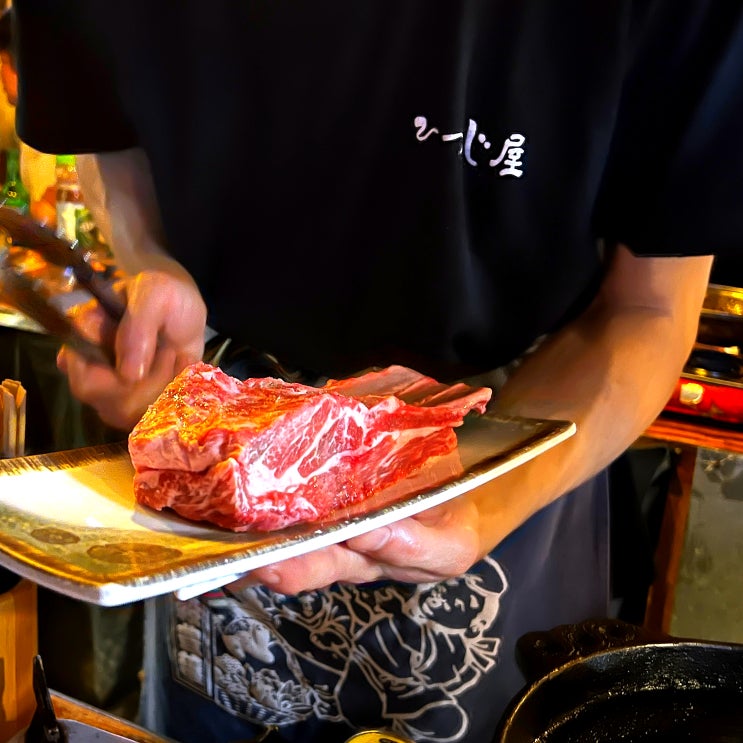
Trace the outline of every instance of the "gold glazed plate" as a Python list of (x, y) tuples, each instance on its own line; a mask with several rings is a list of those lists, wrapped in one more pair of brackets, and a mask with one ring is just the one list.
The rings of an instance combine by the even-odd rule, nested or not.
[(185, 599), (226, 583), (255, 568), (330, 545), (420, 512), (466, 492), (530, 460), (573, 435), (576, 426), (570, 422), (469, 415), (457, 431), (458, 451), (418, 474), (354, 506), (337, 511), (331, 519), (269, 533), (249, 532), (237, 533), (200, 523), (190, 522), (169, 511), (158, 512), (136, 503), (132, 491), (133, 468), (124, 444), (106, 445), (50, 454), (0, 460), (0, 565), (55, 591), (97, 605), (114, 606), (172, 592)]

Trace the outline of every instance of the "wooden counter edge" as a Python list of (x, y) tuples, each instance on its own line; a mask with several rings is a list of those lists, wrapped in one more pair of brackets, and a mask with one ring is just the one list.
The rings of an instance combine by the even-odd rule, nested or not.
[(56, 715), (59, 720), (69, 719), (86, 724), (104, 731), (122, 736), (138, 743), (177, 743), (169, 739), (160, 737), (133, 723), (52, 690), (50, 692)]
[(636, 446), (650, 446), (650, 441), (661, 442), (685, 446), (725, 450), (734, 453), (743, 454), (743, 429), (740, 425), (730, 426), (715, 425), (713, 421), (696, 419), (692, 417), (688, 419), (676, 418), (662, 415), (656, 419), (637, 442)]

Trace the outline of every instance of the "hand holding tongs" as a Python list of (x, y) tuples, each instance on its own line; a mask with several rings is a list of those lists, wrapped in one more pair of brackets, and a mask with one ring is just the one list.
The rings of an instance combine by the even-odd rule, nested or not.
[[(78, 283), (94, 297), (113, 320), (118, 323), (124, 315), (126, 305), (117, 293), (112, 283), (90, 264), (91, 253), (83, 249), (77, 241), (70, 242), (58, 236), (32, 219), (4, 206), (0, 206), (0, 229), (4, 230), (16, 244), (38, 251), (49, 263), (71, 269)], [(47, 331), (95, 362), (112, 363), (112, 350), (101, 348), (82, 336), (67, 316), (49, 302), (47, 297), (41, 289), (41, 283), (28, 277), (7, 262), (7, 257), (3, 255), (0, 261), (0, 286), (3, 295), (9, 303), (38, 323)]]

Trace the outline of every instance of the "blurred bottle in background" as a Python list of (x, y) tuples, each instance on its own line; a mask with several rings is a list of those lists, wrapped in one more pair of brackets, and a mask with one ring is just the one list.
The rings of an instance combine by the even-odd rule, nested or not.
[(75, 238), (83, 250), (90, 254), (91, 266), (108, 278), (117, 277), (121, 274), (117, 270), (111, 248), (105, 240), (90, 211), (86, 206), (76, 211), (76, 225)]
[(56, 160), (55, 156), (35, 150), (20, 141), (20, 163), (21, 177), (29, 192), (31, 200), (29, 213), (37, 222), (53, 231), (56, 231)]
[(78, 177), (76, 165), (76, 159), (74, 155), (57, 155), (56, 160), (56, 234), (72, 242), (76, 240), (76, 229), (78, 217), (78, 212), (85, 208), (84, 200)]
[(9, 148), (6, 153), (6, 171), (5, 180), (0, 193), (0, 200), (4, 201), (4, 206), (13, 209), (22, 214), (27, 214), (29, 210), (30, 200), (29, 193), (21, 179), (20, 172), (20, 157), (18, 148)]

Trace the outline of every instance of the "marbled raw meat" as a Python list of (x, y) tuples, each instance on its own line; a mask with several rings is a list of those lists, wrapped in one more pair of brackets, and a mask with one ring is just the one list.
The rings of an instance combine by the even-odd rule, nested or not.
[(322, 519), (336, 509), (360, 501), (419, 470), (431, 460), (454, 451), (457, 443), (454, 431), (469, 411), (483, 412), (491, 395), (491, 389), (442, 384), (407, 367), (395, 366), (343, 380), (331, 380), (321, 389), (271, 378), (253, 378), (243, 382), (210, 365), (198, 362), (181, 372), (150, 407), (129, 436), (129, 451), (135, 468), (134, 493), (138, 502), (159, 510), (168, 507), (187, 519), (208, 521), (235, 531), (279, 529), (295, 523)]

